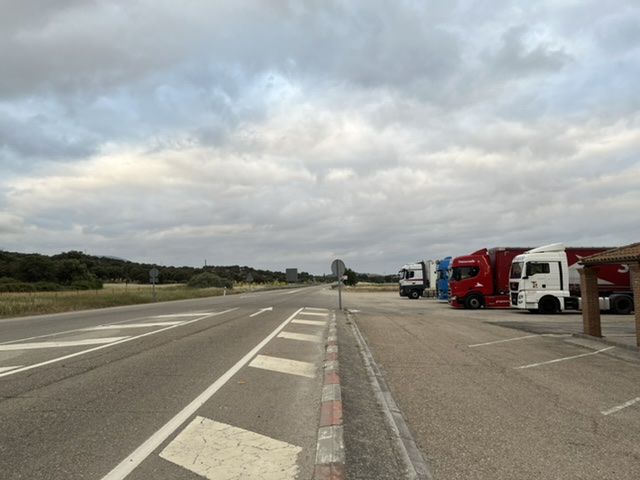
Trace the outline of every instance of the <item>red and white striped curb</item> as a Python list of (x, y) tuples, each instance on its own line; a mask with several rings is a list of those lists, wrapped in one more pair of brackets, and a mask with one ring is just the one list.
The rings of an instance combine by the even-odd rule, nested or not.
[(339, 371), (336, 317), (334, 312), (329, 327), (329, 333), (326, 345), (323, 386), (319, 426), (317, 442), (316, 460), (313, 480), (344, 480), (345, 451), (343, 438), (342, 405)]

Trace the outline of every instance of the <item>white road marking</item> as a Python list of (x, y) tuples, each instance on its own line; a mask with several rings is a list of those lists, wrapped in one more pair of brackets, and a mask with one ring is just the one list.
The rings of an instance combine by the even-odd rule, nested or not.
[(531, 338), (544, 337), (567, 337), (571, 334), (533, 334), (529, 335), (499, 340), (476, 344), (468, 345), (469, 348), (473, 348), (476, 347), (496, 344), (514, 341)]
[(8, 372), (0, 373), (0, 377), (8, 376), (11, 375), (61, 361), (96, 351), (141, 338), (157, 334), (181, 326), (197, 322), (210, 317), (224, 314), (238, 309), (237, 308), (234, 308), (211, 314), (175, 325), (171, 325), (167, 327), (135, 336), (127, 337), (122, 340), (103, 345), (71, 354), (59, 357), (38, 363), (12, 370)]
[(255, 359), (248, 365), (251, 367), (258, 368), (282, 373), (302, 376), (311, 378), (315, 378), (316, 367), (313, 363), (304, 362), (282, 358), (262, 355), (257, 355)]
[(256, 312), (248, 316), (253, 317), (254, 317), (258, 315), (267, 311), (273, 311), (273, 307), (269, 307), (267, 308), (263, 308)]
[(212, 315), (216, 312), (203, 312), (201, 313), (188, 313), (170, 314), (160, 315), (149, 317), (150, 318), (157, 318), (155, 319), (163, 318), (167, 318), (188, 317), (198, 317), (208, 315)]
[(184, 323), (183, 321), (171, 321), (167, 322), (151, 322), (131, 324), (118, 324), (102, 325), (86, 328), (82, 330), (87, 331), (92, 331), (107, 330), (116, 329), (139, 328), (147, 328), (152, 327), (163, 326), (176, 325)]
[(306, 315), (317, 316), (321, 316), (325, 317), (329, 315), (328, 313), (314, 312), (309, 312), (303, 311), (299, 313), (301, 314), (299, 315)]
[(0, 367), (0, 372), (1, 372), (12, 370), (20, 367), (22, 366), (9, 366), (7, 367)]
[(283, 331), (276, 337), (281, 338), (295, 340), (306, 341), (310, 342), (319, 343), (322, 341), (321, 337), (314, 335), (297, 333), (291, 332), (287, 332)]
[(536, 337), (540, 336), (536, 334), (534, 335), (530, 335), (500, 340), (487, 342), (483, 343), (468, 345), (468, 347), (472, 348), (476, 347), (496, 344), (501, 343), (509, 342), (519, 340)]
[(306, 320), (299, 319), (295, 319), (290, 323), (295, 324), (311, 325), (316, 326), (324, 326), (326, 325), (326, 321)]
[(633, 399), (626, 402), (622, 404), (611, 408), (607, 410), (601, 411), (602, 414), (606, 416), (619, 411), (623, 409), (633, 405), (636, 403), (640, 402), (640, 397), (637, 397)]
[(14, 344), (0, 345), (0, 351), (7, 351), (30, 350), (35, 349), (58, 348), (73, 347), (78, 346), (107, 344), (121, 341), (130, 337), (123, 336), (118, 337), (113, 337), (90, 339), (86, 339), (70, 341), (35, 342), (30, 343)]
[(160, 457), (210, 480), (236, 480), (240, 477), (244, 480), (289, 480), (297, 477), (298, 473), (296, 458), (303, 448), (253, 432), (198, 416), (160, 453)]
[(208, 400), (221, 388), (243, 367), (296, 316), (302, 309), (295, 312), (249, 352), (182, 410), (157, 431), (102, 479), (103, 480), (122, 480), (138, 466), (176, 430), (185, 422)]
[(305, 307), (305, 310), (312, 310), (319, 311), (328, 312), (328, 309), (324, 308), (310, 307)]
[(536, 367), (560, 362), (568, 360), (590, 356), (598, 354), (602, 352), (610, 350), (616, 347), (612, 346), (588, 353), (566, 357), (561, 358), (543, 362), (536, 363), (515, 367), (517, 369), (524, 369)]

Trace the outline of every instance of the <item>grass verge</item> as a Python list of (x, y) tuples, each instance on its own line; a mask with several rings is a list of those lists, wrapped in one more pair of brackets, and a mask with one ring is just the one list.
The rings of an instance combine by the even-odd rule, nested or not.
[[(152, 285), (143, 285), (105, 284), (104, 288), (99, 290), (46, 292), (12, 293), (0, 293), (0, 318), (43, 314), (47, 314), (139, 304), (153, 303)], [(157, 302), (220, 296), (224, 294), (224, 288), (190, 288), (182, 284), (156, 286)], [(286, 284), (245, 285), (241, 284), (227, 290), (226, 294), (236, 294), (256, 290), (271, 288), (287, 288)]]

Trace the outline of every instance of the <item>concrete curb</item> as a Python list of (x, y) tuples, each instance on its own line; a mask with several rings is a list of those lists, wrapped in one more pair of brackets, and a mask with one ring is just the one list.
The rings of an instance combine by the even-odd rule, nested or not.
[(326, 342), (323, 381), (323, 385), (315, 465), (313, 480), (345, 480), (345, 451), (343, 435), (343, 425), (341, 391), (339, 373), (336, 316), (334, 312), (329, 325), (329, 334)]

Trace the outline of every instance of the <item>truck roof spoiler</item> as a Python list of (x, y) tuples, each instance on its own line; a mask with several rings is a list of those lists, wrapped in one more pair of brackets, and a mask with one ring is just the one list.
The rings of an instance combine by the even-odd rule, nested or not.
[(555, 244), (551, 244), (542, 246), (529, 250), (524, 253), (537, 253), (552, 252), (556, 252), (565, 251), (566, 246), (562, 243), (553, 243)]

